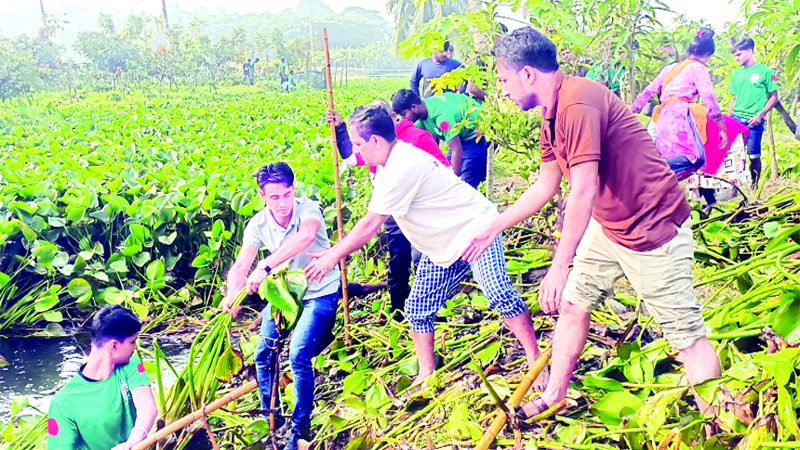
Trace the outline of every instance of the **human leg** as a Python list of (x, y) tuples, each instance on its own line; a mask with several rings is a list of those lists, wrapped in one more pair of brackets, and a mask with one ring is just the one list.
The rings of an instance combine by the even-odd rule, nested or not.
[[(691, 218), (678, 228), (677, 234), (673, 239), (659, 248), (648, 252), (635, 252), (619, 247), (626, 254), (620, 258), (624, 272), (661, 328), (667, 341), (675, 348), (679, 350), (686, 369), (688, 379), (693, 385), (721, 374), (720, 362), (713, 347), (707, 338), (700, 305), (697, 300), (693, 285), (692, 267), (693, 251)], [(708, 406), (700, 397), (695, 396), (702, 411)]]
[[(592, 218), (578, 247), (562, 298), (558, 319), (553, 339), (553, 349), (550, 376), (542, 397), (546, 405), (552, 405), (565, 398), (573, 370), (587, 341), (590, 313), (609, 296), (613, 294), (613, 284), (623, 274), (620, 265), (614, 258), (609, 248), (612, 243), (604, 234), (601, 225)], [(537, 406), (532, 402), (524, 406), (525, 412), (530, 415), (539, 412)]]
[(462, 141), (463, 156), (460, 177), (464, 182), (477, 189), (481, 182), (486, 179), (487, 163), (487, 156), (489, 144), (484, 138), (479, 141), (474, 139)]
[(388, 278), (390, 298), (393, 311), (403, 311), (409, 292), (409, 279), (412, 255), (410, 243), (404, 235), (395, 221), (390, 217), (385, 223), (386, 234), (387, 238), (387, 244), (389, 251)]
[(761, 155), (762, 138), (764, 129), (764, 123), (754, 126), (748, 125), (748, 118), (737, 116), (733, 116), (733, 118), (749, 128), (748, 135), (745, 145), (750, 163), (750, 172), (752, 180), (752, 187), (754, 190), (758, 186), (762, 170)]
[(411, 291), (405, 306), (405, 316), (408, 321), (419, 364), (419, 371), (416, 381), (420, 381), (434, 372), (434, 351), (433, 347), (434, 319), (436, 313), (454, 293), (465, 276), (469, 268), (469, 264), (460, 259), (447, 268), (434, 265), (427, 256), (422, 255)]
[[(502, 242), (502, 236), (498, 236), (495, 240), (471, 266), (475, 280), (489, 300), (489, 305), (503, 316), (508, 327), (520, 341), (525, 351), (529, 366), (533, 364), (540, 354), (537, 344), (532, 322), (527, 307), (518, 292), (514, 289), (507, 272), (505, 257)], [(547, 380), (542, 380), (541, 387)]]
[(338, 297), (338, 293), (335, 293), (304, 301), (305, 306), (294, 330), (289, 349), (289, 359), (294, 381), (294, 409), (292, 417), (292, 435), (307, 437), (310, 432), (310, 416), (313, 409), (314, 387), (314, 376), (312, 361), (319, 337), (330, 321), (331, 316), (335, 314)]
[[(263, 316), (260, 329), (259, 338), (255, 350), (254, 359), (259, 390), (259, 396), (262, 411), (270, 408), (270, 401), (272, 393), (272, 381), (276, 358), (278, 334), (271, 312), (271, 308), (268, 305), (262, 312)], [(276, 393), (275, 405), (280, 406), (279, 390)], [(263, 416), (267, 418), (268, 414)]]

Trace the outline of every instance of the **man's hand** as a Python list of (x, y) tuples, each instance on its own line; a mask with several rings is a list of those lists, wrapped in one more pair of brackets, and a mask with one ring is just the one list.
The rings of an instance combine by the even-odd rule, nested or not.
[(760, 113), (752, 117), (748, 122), (748, 126), (756, 126), (760, 125), (763, 120), (764, 116)]
[(551, 266), (541, 283), (539, 289), (539, 301), (541, 309), (544, 313), (549, 314), (557, 312), (560, 308), (562, 296), (566, 283), (569, 271), (567, 266)]
[(462, 259), (470, 263), (478, 259), (483, 253), (494, 241), (499, 234), (490, 228), (485, 228), (475, 233), (470, 240), (468, 245), (461, 255)]
[(220, 305), (223, 312), (231, 315), (234, 320), (236, 320), (240, 314), (241, 308), (240, 304), (236, 306), (231, 309), (230, 304), (232, 303), (233, 297), (226, 297), (222, 304)]
[(267, 276), (267, 272), (262, 269), (256, 269), (251, 273), (246, 282), (246, 285), (248, 294), (253, 294), (257, 292), (261, 284)]
[(326, 121), (330, 124), (332, 121), (335, 126), (341, 125), (339, 124), (343, 123), (343, 119), (339, 112), (334, 109), (329, 109), (327, 110), (326, 117)]
[(315, 259), (305, 268), (304, 272), (308, 281), (314, 281), (321, 282), (325, 275), (332, 270), (339, 263), (339, 259), (331, 247), (323, 252), (313, 253), (306, 253), (310, 257)]

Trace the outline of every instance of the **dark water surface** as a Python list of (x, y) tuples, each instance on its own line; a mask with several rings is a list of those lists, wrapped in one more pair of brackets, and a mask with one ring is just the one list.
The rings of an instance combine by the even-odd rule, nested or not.
[[(56, 390), (76, 374), (84, 361), (84, 354), (88, 356), (90, 348), (89, 335), (84, 333), (69, 337), (46, 337), (0, 338), (0, 354), (7, 360), (8, 365), (0, 368), (0, 420), (6, 422), (9, 416), (11, 402), (16, 396), (27, 395), (30, 404), (46, 412), (50, 401)], [(184, 367), (188, 358), (189, 343), (159, 338), (159, 344), (178, 372)], [(164, 364), (162, 373), (165, 389), (174, 382), (175, 376)], [(150, 341), (143, 338), (142, 345), (151, 349)]]

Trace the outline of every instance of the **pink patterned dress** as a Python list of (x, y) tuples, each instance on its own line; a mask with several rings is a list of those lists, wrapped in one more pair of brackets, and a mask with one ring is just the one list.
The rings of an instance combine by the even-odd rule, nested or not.
[[(675, 63), (667, 66), (661, 72), (639, 95), (632, 104), (631, 109), (634, 113), (640, 112), (651, 97), (661, 91), (661, 102), (671, 97), (683, 97), (692, 100), (699, 96), (708, 109), (708, 119), (716, 121), (723, 117), (716, 97), (714, 93), (712, 82), (706, 66), (700, 62), (693, 62), (686, 65), (665, 88), (662, 84), (667, 76), (679, 63)], [(661, 113), (656, 124), (656, 133), (655, 142), (662, 156), (666, 157), (684, 155), (693, 163), (697, 161), (699, 154), (692, 127), (690, 123), (688, 102), (680, 101), (672, 101), (663, 106)]]

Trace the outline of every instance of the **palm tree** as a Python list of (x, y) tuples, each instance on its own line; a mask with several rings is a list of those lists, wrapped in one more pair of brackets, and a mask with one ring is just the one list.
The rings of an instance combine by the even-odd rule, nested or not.
[(165, 0), (161, 0), (162, 6), (162, 14), (163, 12), (165, 30), (169, 30), (169, 25), (167, 11)]
[(398, 51), (400, 43), (411, 35), (423, 24), (435, 18), (449, 15), (454, 13), (459, 14), (467, 12), (468, 0), (423, 0), (417, 8), (417, 4), (416, 0), (387, 0), (387, 10), (390, 11), (394, 19), (394, 31), (392, 39), (392, 46), (395, 53)]

